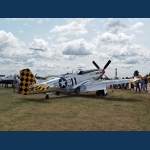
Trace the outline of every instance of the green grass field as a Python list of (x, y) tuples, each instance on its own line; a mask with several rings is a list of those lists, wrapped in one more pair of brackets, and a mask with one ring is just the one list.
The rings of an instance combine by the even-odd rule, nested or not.
[(14, 131), (23, 130), (28, 131), (33, 130), (52, 131), (50, 130), (64, 131), (68, 131), (85, 130), (83, 131), (92, 130), (97, 131), (107, 130), (111, 131), (118, 130), (116, 131), (125, 130), (150, 130), (150, 93), (136, 93), (126, 90), (115, 89), (113, 93), (109, 88), (108, 90), (108, 96), (102, 97), (97, 97), (94, 92), (86, 94), (78, 95), (74, 94), (66, 96), (60, 96), (50, 95), (50, 99), (45, 99), (45, 94), (25, 95), (14, 93), (12, 88), (6, 88), (0, 87), (0, 130), (3, 131), (9, 130)]

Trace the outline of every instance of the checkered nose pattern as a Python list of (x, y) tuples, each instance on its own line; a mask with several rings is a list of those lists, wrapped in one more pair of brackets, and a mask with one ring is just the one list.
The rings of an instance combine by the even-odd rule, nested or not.
[(29, 95), (30, 94), (29, 87), (31, 85), (35, 84), (36, 83), (35, 78), (31, 71), (29, 71), (31, 70), (27, 68), (27, 69), (20, 70), (20, 90), (21, 94), (25, 95)]

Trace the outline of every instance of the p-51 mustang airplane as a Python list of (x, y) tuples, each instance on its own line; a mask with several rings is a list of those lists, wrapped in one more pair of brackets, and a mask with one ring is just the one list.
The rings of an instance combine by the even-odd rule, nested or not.
[(78, 72), (72, 73), (74, 72), (70, 73), (64, 74), (56, 78), (46, 81), (42, 83), (36, 84), (36, 81), (34, 76), (31, 71), (27, 68), (27, 69), (20, 70), (20, 93), (24, 95), (35, 94), (40, 93), (44, 93), (46, 94), (46, 98), (49, 98), (49, 94), (54, 93), (57, 95), (61, 94), (62, 93), (75, 93), (79, 94), (85, 92), (96, 91), (96, 95), (98, 96), (102, 96), (107, 95), (107, 91), (106, 87), (107, 85), (120, 84), (126, 83), (133, 82), (133, 79), (110, 80), (103, 80), (105, 81), (98, 80), (104, 75), (105, 71), (105, 70), (111, 62), (110, 59), (106, 64), (103, 69), (100, 69), (100, 68), (94, 61), (92, 62), (95, 66), (97, 69), (88, 70), (82, 71), (84, 70), (79, 70)]

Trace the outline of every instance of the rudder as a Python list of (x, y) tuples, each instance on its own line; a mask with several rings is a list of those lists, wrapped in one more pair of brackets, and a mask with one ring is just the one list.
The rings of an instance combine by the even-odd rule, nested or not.
[(35, 84), (36, 82), (35, 78), (31, 71), (29, 71), (31, 70), (27, 68), (27, 69), (20, 70), (20, 93), (24, 95), (29, 95), (30, 94), (29, 87), (31, 85)]

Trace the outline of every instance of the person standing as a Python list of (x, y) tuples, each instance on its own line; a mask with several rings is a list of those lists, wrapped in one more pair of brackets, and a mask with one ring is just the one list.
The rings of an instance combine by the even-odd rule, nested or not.
[(134, 85), (132, 81), (130, 84), (130, 91), (133, 89), (134, 92)]
[(6, 82), (5, 87), (6, 88), (8, 88), (8, 84)]
[[(125, 83), (122, 84), (122, 88), (124, 91), (125, 87)], [(124, 78), (125, 77), (121, 78), (124, 79)]]
[(18, 77), (17, 82), (17, 93), (20, 93), (20, 77)]
[(15, 94), (16, 90), (16, 85), (17, 83), (16, 76), (14, 76), (13, 87), (13, 91)]
[(145, 91), (145, 85), (144, 87), (145, 83), (145, 82), (143, 78), (142, 78), (140, 82), (141, 86), (141, 92), (142, 90)]
[(136, 85), (136, 93), (138, 88), (139, 92), (140, 94), (140, 88), (139, 83), (140, 83), (138, 79), (135, 83)]
[(144, 79), (145, 84), (144, 82), (144, 85), (145, 91), (148, 92), (147, 89), (147, 87), (148, 81), (146, 76)]

